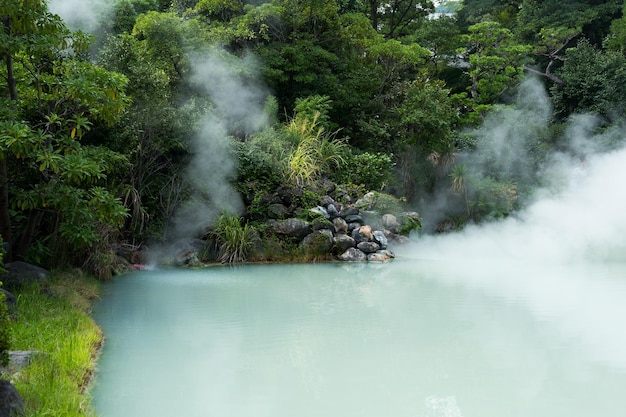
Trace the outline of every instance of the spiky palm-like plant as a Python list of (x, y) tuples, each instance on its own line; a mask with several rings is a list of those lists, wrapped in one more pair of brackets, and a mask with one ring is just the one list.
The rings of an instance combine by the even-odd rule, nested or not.
[(469, 180), (469, 176), (467, 166), (464, 164), (455, 164), (452, 169), (449, 175), (451, 179), (451, 184), (450, 188), (452, 192), (463, 195), (468, 215), (470, 214), (470, 206), (468, 188)]

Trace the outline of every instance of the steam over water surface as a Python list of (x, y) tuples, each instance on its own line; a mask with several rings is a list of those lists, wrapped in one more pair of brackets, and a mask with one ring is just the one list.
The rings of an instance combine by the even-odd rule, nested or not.
[(94, 314), (107, 336), (93, 389), (94, 403), (99, 417), (284, 417), (557, 417), (619, 416), (626, 408), (626, 334), (623, 322), (626, 316), (626, 263), (572, 264), (533, 261), (464, 259), (450, 252), (445, 260), (426, 250), (429, 246), (397, 248), (398, 259), (388, 264), (253, 265), (233, 268), (219, 267), (202, 270), (166, 270), (131, 273), (112, 282)]

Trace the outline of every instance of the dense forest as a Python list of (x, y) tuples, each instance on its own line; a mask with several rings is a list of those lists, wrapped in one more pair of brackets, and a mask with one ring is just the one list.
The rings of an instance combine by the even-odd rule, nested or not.
[(8, 245), (4, 260), (25, 260), (45, 266), (77, 265), (98, 273), (111, 263), (116, 245), (173, 241), (184, 237), (213, 238), (237, 252), (254, 236), (265, 234), (264, 221), (282, 216), (271, 210), (276, 194), (285, 189), (299, 189), (296, 215), (306, 217), (333, 183), (335, 193), (356, 196), (372, 191), (386, 205), (419, 212), (423, 217), (422, 233), (446, 232), (477, 222), (506, 217), (523, 206), (533, 187), (551, 179), (546, 176), (547, 155), (557, 151), (584, 163), (584, 152), (571, 144), (578, 131), (593, 139), (584, 146), (618, 147), (626, 94), (626, 4), (617, 0), (476, 0), (437, 2), (425, 0), (364, 1), (356, 0), (117, 0), (90, 31), (73, 30), (41, 0), (2, 0), (0, 14), (0, 236)]

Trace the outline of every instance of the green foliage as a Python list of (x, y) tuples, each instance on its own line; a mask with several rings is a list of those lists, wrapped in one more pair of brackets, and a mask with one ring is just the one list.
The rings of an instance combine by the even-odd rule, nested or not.
[(309, 185), (320, 179), (323, 174), (329, 173), (334, 169), (340, 168), (345, 162), (343, 155), (348, 148), (346, 142), (337, 138), (336, 133), (327, 133), (323, 127), (319, 125), (319, 113), (315, 113), (313, 119), (301, 116), (294, 117), (286, 128), (287, 133), (295, 145), (287, 159), (287, 179), (298, 186)]
[(240, 217), (223, 214), (218, 219), (211, 233), (211, 237), (215, 239), (218, 247), (218, 260), (223, 263), (232, 263), (245, 261), (250, 250), (253, 242), (252, 238), (256, 235), (253, 228), (247, 223), (242, 225)]
[(622, 99), (626, 93), (626, 85), (623, 81), (626, 77), (626, 57), (621, 53), (610, 51), (604, 51), (592, 46), (587, 40), (581, 39), (575, 48), (571, 48), (566, 51), (566, 61), (556, 75), (564, 80), (564, 84), (554, 84), (550, 90), (554, 101), (555, 111), (558, 116), (564, 118), (573, 113), (593, 112), (607, 120), (615, 120), (624, 116), (626, 110)]
[(278, 131), (273, 128), (268, 128), (253, 135), (244, 141), (236, 143), (236, 153), (238, 161), (238, 180), (243, 183), (252, 181), (259, 182), (268, 186), (277, 186), (282, 183), (285, 173), (285, 167), (284, 160), (287, 154), (286, 150), (289, 146), (283, 133)]
[(398, 233), (405, 236), (409, 236), (413, 231), (421, 231), (422, 227), (421, 218), (419, 217), (404, 215), (401, 219), (401, 225), (398, 231)]
[(344, 183), (361, 184), (366, 190), (382, 190), (393, 181), (394, 167), (393, 155), (386, 154), (381, 152), (375, 153), (352, 151), (345, 158), (345, 168), (337, 171), (330, 178), (339, 183)]
[(467, 46), (459, 51), (466, 56), (470, 66), (469, 73), (471, 84), (469, 88), (469, 95), (475, 105), (484, 105), (495, 104), (506, 91), (517, 84), (523, 73), (523, 63), (531, 49), (529, 45), (520, 44), (516, 42), (510, 30), (493, 21), (486, 21), (470, 26), (468, 34), (462, 36), (462, 40)]

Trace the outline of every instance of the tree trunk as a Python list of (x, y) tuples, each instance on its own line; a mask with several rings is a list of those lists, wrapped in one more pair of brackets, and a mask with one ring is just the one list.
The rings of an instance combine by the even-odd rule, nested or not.
[[(9, 244), (8, 252), (5, 256), (4, 261), (9, 262), (13, 259), (12, 238), (9, 198), (9, 194), (8, 190), (9, 186), (8, 166), (6, 153), (0, 161), (0, 234), (4, 242)], [(7, 85), (11, 101), (18, 101), (18, 95), (15, 77), (13, 67), (13, 58), (11, 52), (7, 51), (4, 57), (7, 71)], [(2, 20), (5, 32), (10, 34), (12, 23), (10, 17)]]
[(29, 215), (27, 224), (22, 234), (15, 241), (13, 252), (13, 260), (23, 260), (33, 240), (36, 231), (41, 222), (44, 213), (39, 210), (32, 210)]
[(9, 210), (8, 185), (8, 173), (6, 157), (0, 160), (0, 234), (4, 242), (8, 242), (9, 246), (8, 253), (5, 253), (4, 262), (10, 262), (12, 259), (12, 245), (11, 222)]

